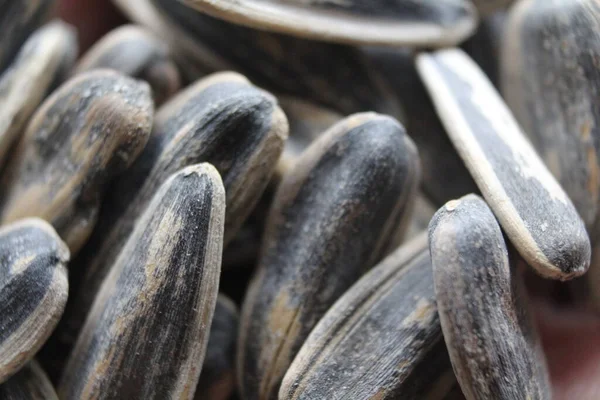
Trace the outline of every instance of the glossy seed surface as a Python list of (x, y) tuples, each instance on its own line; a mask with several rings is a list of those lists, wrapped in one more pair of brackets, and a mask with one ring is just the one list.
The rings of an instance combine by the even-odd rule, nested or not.
[(429, 228), (431, 257), (433, 265), (436, 297), (444, 336), (456, 376), (467, 399), (551, 399), (551, 389), (543, 352), (528, 307), (523, 280), (515, 259), (510, 257), (499, 225), (487, 204), (479, 196), (469, 195), (457, 200), (449, 202), (436, 213)]
[(6, 382), (0, 385), (0, 398), (4, 400), (59, 400), (56, 392), (46, 374), (36, 361), (32, 361), (21, 369)]
[(75, 69), (75, 74), (99, 68), (107, 68), (116, 70), (128, 76), (148, 82), (151, 87), (155, 104), (160, 105), (175, 94), (181, 87), (181, 78), (177, 67), (171, 57), (167, 44), (143, 28), (133, 25), (127, 25), (116, 29), (110, 32), (96, 43), (82, 58)]
[(68, 286), (66, 265), (69, 260), (69, 251), (51, 226), (42, 220), (34, 219), (28, 219), (0, 227), (0, 314), (1, 318), (0, 331), (0, 383), (5, 381), (31, 360), (53, 330), (62, 314), (67, 300)]
[(0, 218), (2, 223), (8, 223), (29, 216), (35, 216), (49, 221), (68, 245), (72, 254), (76, 253), (87, 240), (97, 220), (101, 200), (108, 183), (132, 164), (145, 145), (150, 134), (153, 114), (153, 107), (148, 85), (108, 70), (89, 72), (69, 80), (48, 98), (33, 116), (22, 139), (12, 155), (2, 180), (3, 190), (0, 194)]
[(236, 305), (227, 297), (221, 294), (218, 297), (211, 326), (208, 344), (194, 400), (229, 400), (235, 390), (235, 359), (239, 320), (239, 313)]
[(172, 176), (161, 187), (140, 219), (103, 285), (79, 337), (59, 386), (60, 399), (193, 399), (205, 353), (218, 291), (222, 248), (225, 206), (225, 193), (219, 173), (208, 163), (186, 168)]
[(391, 118), (372, 113), (352, 115), (338, 123), (311, 145), (300, 158), (291, 172), (285, 176), (278, 190), (267, 223), (260, 263), (246, 296), (241, 318), (238, 366), (239, 385), (245, 399), (276, 399), (281, 380), (296, 353), (318, 320), (339, 296), (382, 257), (397, 231), (405, 225), (407, 209), (413, 200), (419, 180), (419, 162), (416, 149), (398, 122)]
[(511, 241), (523, 257), (540, 275), (555, 279), (567, 280), (586, 273), (590, 263), (590, 241), (583, 223), (571, 201), (539, 157), (515, 120), (508, 108), (479, 67), (460, 49), (449, 49), (430, 54), (422, 54), (417, 59), (417, 67), (451, 139), (485, 198)]
[[(208, 16), (177, 1), (167, 0), (116, 0), (118, 4), (130, 18), (141, 23), (162, 37), (171, 37), (174, 28), (179, 33), (169, 42), (174, 50), (180, 49), (180, 62), (183, 71), (188, 70), (189, 79), (198, 79), (196, 68), (203, 75), (206, 71), (235, 70), (244, 74), (256, 84), (275, 93), (304, 98), (347, 115), (358, 112), (373, 111), (397, 116), (401, 113), (397, 102), (391, 95), (370, 63), (353, 47), (303, 39), (251, 29), (233, 24)], [(198, 68), (189, 67), (190, 62)]]
[(13, 58), (18, 52), (22, 44), (26, 41), (28, 36), (47, 18), (56, 2), (55, 0), (5, 0), (0, 3), (0, 73), (11, 63)]
[(349, 399), (357, 400), (382, 399), (443, 399), (456, 382), (444, 344), (436, 306), (432, 272), (426, 233), (422, 234), (394, 252), (350, 288), (327, 312), (313, 330), (303, 345), (286, 375), (279, 393), (279, 399)]
[(60, 82), (72, 66), (76, 58), (78, 45), (75, 31), (67, 25), (59, 22), (54, 22), (36, 31), (24, 44), (22, 48), (8, 67), (0, 76), (0, 169), (4, 163), (12, 147), (18, 140), (32, 114), (54, 85)]
[(216, 17), (258, 29), (278, 32), (323, 41), (331, 41), (357, 45), (362, 44), (433, 47), (458, 44), (474, 30), (477, 20), (475, 9), (470, 2), (463, 0), (372, 0), (367, 2), (359, 0), (334, 1), (312, 0), (183, 0), (188, 4)]

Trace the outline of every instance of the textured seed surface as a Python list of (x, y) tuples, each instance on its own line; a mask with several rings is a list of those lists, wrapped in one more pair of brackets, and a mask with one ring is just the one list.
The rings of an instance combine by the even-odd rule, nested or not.
[(414, 55), (412, 50), (369, 48), (366, 51), (372, 62), (379, 70), (393, 92), (400, 100), (401, 104), (405, 111), (405, 120), (407, 131), (417, 146), (422, 162), (423, 177), (422, 188), (424, 193), (435, 205), (439, 206), (452, 199), (477, 191), (477, 187), (454, 148), (417, 73), (414, 62)]
[(0, 227), (0, 383), (6, 380), (32, 359), (56, 325), (63, 312), (68, 297), (68, 286), (66, 264), (69, 259), (69, 251), (51, 226), (41, 220), (33, 218)]
[(302, 347), (286, 375), (279, 393), (279, 399), (379, 399), (443, 399), (456, 382), (444, 344), (436, 306), (432, 272), (426, 234), (422, 234), (394, 252), (362, 278), (343, 295), (318, 323)]
[[(365, 111), (374, 111), (396, 116), (400, 113), (398, 105), (367, 60), (353, 47), (301, 39), (247, 28), (228, 23), (201, 13), (177, 1), (169, 0), (116, 0), (128, 16), (146, 26), (162, 36), (164, 29), (156, 28), (156, 20), (169, 21), (167, 30), (174, 26), (181, 31), (171, 43), (172, 47), (177, 48), (184, 46), (182, 71), (186, 69), (190, 56), (200, 65), (199, 69), (213, 71), (227, 69), (234, 69), (249, 77), (255, 83), (274, 92), (304, 98), (338, 111), (345, 115)], [(192, 71), (191, 78), (198, 79)], [(189, 39), (184, 41), (181, 37)]]
[(586, 224), (591, 235), (598, 236), (593, 228), (600, 210), (600, 112), (596, 107), (600, 89), (600, 6), (597, 2), (585, 0), (561, 1), (526, 1), (520, 1), (511, 11), (502, 60), (503, 88), (508, 103), (518, 120), (551, 171), (570, 197)]
[(148, 82), (152, 90), (154, 100), (156, 104), (161, 104), (175, 94), (181, 88), (181, 79), (177, 67), (170, 57), (168, 45), (144, 29), (133, 25), (129, 25), (115, 29), (100, 40), (81, 58), (74, 73), (79, 73), (98, 68), (107, 68), (116, 70), (126, 75)]
[(194, 400), (229, 400), (235, 389), (235, 354), (239, 320), (239, 313), (235, 304), (224, 295), (220, 294), (217, 301), (211, 326), (207, 349)]
[(225, 192), (218, 172), (208, 163), (185, 168), (171, 177), (160, 189), (142, 216), (102, 287), (77, 342), (59, 386), (60, 399), (192, 399), (201, 370), (218, 292), (224, 223)]
[(17, 373), (6, 382), (0, 385), (0, 398), (4, 400), (58, 400), (55, 390), (42, 368), (35, 361), (31, 361)]
[(535, 330), (533, 321), (529, 315), (524, 285), (515, 260), (510, 260), (500, 227), (488, 205), (479, 196), (469, 195), (457, 200), (449, 202), (437, 212), (430, 226), (430, 247), (434, 273), (435, 289), (442, 328), (453, 367), (466, 399), (551, 399), (551, 390), (543, 352)]
[(546, 277), (565, 280), (578, 276), (586, 272), (590, 263), (590, 242), (583, 223), (571, 201), (545, 166), (525, 136), (505, 104), (484, 74), (465, 53), (457, 49), (449, 49), (430, 54), (421, 54), (417, 60), (417, 66), (451, 139), (507, 235), (525, 260), (540, 274)]
[(477, 20), (475, 10), (470, 2), (463, 0), (373, 0), (369, 1), (355, 0), (338, 1), (334, 0), (184, 0), (184, 2), (216, 17), (258, 29), (268, 30), (318, 40), (357, 44), (420, 46), (424, 47), (455, 45), (474, 31)]
[(11, 148), (23, 131), (29, 119), (50, 89), (61, 79), (72, 66), (77, 54), (77, 40), (75, 31), (67, 25), (59, 22), (55, 22), (39, 29), (27, 40), (20, 51), (4, 73), (0, 77), (0, 169), (4, 163)]
[(146, 207), (162, 183), (173, 173), (193, 163), (211, 162), (222, 175), (227, 195), (225, 243), (229, 242), (258, 200), (271, 177), (287, 136), (287, 121), (273, 97), (253, 86), (242, 76), (232, 73), (220, 73), (199, 81), (164, 105), (157, 114), (149, 143), (135, 163), (116, 183), (104, 203), (99, 225), (71, 269), (71, 281), (74, 287), (74, 296), (67, 306), (65, 323), (59, 326), (55, 339), (60, 340), (62, 345), (54, 344), (45, 348), (44, 363), (48, 359), (54, 363), (53, 369), (61, 369), (56, 363), (68, 353), (101, 284), (133, 229), (136, 220)]
[(79, 250), (91, 233), (97, 219), (101, 199), (110, 180), (127, 168), (142, 150), (148, 139), (152, 123), (153, 109), (148, 86), (144, 83), (130, 79), (114, 72), (105, 70), (92, 72), (71, 79), (49, 97), (35, 114), (8, 165), (2, 183), (4, 189), (0, 194), (0, 212), (2, 224), (30, 216), (43, 218), (52, 224), (74, 254)]
[(272, 399), (277, 397), (280, 381), (302, 343), (318, 320), (340, 295), (359, 278), (364, 270), (374, 265), (383, 254), (397, 229), (406, 219), (405, 210), (414, 197), (419, 179), (419, 162), (416, 149), (399, 124), (391, 118), (371, 113), (350, 116), (337, 124), (309, 147), (298, 161), (293, 171), (285, 177), (277, 192), (267, 225), (259, 268), (249, 288), (243, 308), (238, 349), (238, 377), (243, 397), (247, 399)]
[(47, 17), (50, 12), (55, 1), (53, 0), (3, 0), (0, 4), (0, 72), (2, 72), (9, 64), (27, 38)]

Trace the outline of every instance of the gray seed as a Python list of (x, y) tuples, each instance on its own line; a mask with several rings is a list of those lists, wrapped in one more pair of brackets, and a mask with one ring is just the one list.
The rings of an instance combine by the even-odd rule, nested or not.
[(474, 195), (468, 195), (459, 200), (449, 202), (435, 214), (429, 229), (431, 258), (433, 265), (436, 297), (444, 336), (456, 376), (467, 399), (530, 400), (551, 398), (551, 390), (543, 352), (528, 310), (523, 282), (514, 259), (510, 260), (500, 227), (490, 209), (482, 199)]
[(68, 288), (66, 265), (70, 256), (67, 248), (50, 225), (40, 219), (28, 219), (0, 227), (0, 314), (2, 321), (0, 328), (0, 383), (5, 381), (31, 360), (53, 330), (62, 314), (67, 300)]
[(204, 361), (194, 400), (229, 400), (235, 389), (235, 366), (236, 342), (238, 333), (239, 315), (236, 305), (228, 298), (220, 294), (217, 301), (211, 326), (206, 355)]
[(389, 256), (348, 290), (329, 310), (316, 326), (300, 350), (283, 381), (279, 396), (281, 400), (303, 399), (380, 400), (392, 399), (421, 400), (444, 399), (456, 382), (444, 344), (437, 309), (426, 233), (421, 235)]
[(82, 58), (77, 66), (75, 73), (79, 73), (98, 68), (107, 68), (116, 70), (126, 75), (148, 82), (151, 86), (155, 104), (160, 105), (175, 94), (181, 88), (181, 80), (178, 69), (171, 59), (167, 45), (145, 29), (132, 25), (127, 25), (116, 29), (109, 33), (97, 42)]
[(53, 343), (51, 353), (43, 357), (52, 361), (63, 359), (69, 351), (103, 281), (131, 233), (137, 219), (145, 209), (160, 186), (175, 172), (194, 163), (209, 162), (215, 166), (223, 177), (227, 195), (225, 244), (231, 240), (258, 200), (271, 177), (287, 136), (287, 120), (272, 96), (253, 86), (243, 77), (234, 73), (220, 73), (206, 78), (182, 92), (162, 107), (157, 113), (152, 134), (147, 146), (131, 168), (117, 180), (103, 206), (100, 223), (70, 270), (74, 291), (73, 301), (67, 306), (65, 322), (59, 328), (56, 337), (62, 344)]
[(41, 25), (50, 14), (53, 8), (55, 0), (5, 0), (0, 3), (0, 73), (11, 63), (13, 58), (18, 52), (21, 46), (30, 34)]
[(25, 43), (8, 68), (0, 77), (0, 168), (1, 168), (12, 146), (22, 133), (29, 119), (48, 92), (66, 73), (72, 66), (75, 60), (78, 46), (75, 31), (67, 25), (59, 22), (54, 22), (36, 31)]
[(0, 385), (0, 398), (4, 400), (59, 400), (55, 390), (42, 368), (35, 361), (31, 361), (17, 373), (6, 382)]
[(60, 399), (193, 399), (205, 353), (218, 290), (221, 260), (225, 205), (225, 194), (221, 179), (215, 168), (207, 163), (185, 168), (173, 176), (162, 186), (140, 219), (103, 285), (79, 337), (59, 386)]
[(40, 217), (50, 222), (75, 254), (87, 240), (96, 222), (102, 197), (108, 183), (132, 163), (147, 142), (150, 132), (153, 108), (148, 85), (107, 70), (91, 72), (71, 79), (49, 97), (33, 116), (22, 139), (8, 164), (2, 183), (4, 189), (0, 195), (0, 214), (2, 223), (8, 223), (29, 216)]
[(403, 228), (407, 210), (414, 197), (419, 180), (418, 156), (414, 146), (400, 125), (394, 119), (367, 112), (349, 117), (337, 124), (309, 147), (280, 185), (267, 224), (259, 268), (247, 293), (242, 314), (239, 345), (238, 378), (243, 397), (247, 399), (276, 399), (281, 380), (296, 353), (314, 325), (339, 296), (358, 279), (364, 270), (374, 265), (385, 253), (399, 226)]
[[(356, 48), (302, 39), (250, 29), (225, 22), (201, 13), (177, 1), (169, 0), (115, 0), (128, 16), (146, 26), (162, 37), (170, 38), (175, 27), (179, 33), (169, 41), (175, 52), (179, 50), (179, 58), (184, 74), (189, 62), (200, 65), (187, 73), (189, 79), (197, 79), (196, 69), (202, 72), (233, 69), (249, 77), (253, 82), (274, 92), (306, 99), (340, 112), (345, 115), (370, 110), (395, 116), (401, 114), (396, 100), (388, 91), (373, 68)], [(167, 20), (167, 27), (159, 22)], [(165, 33), (165, 29), (172, 31)]]
[(218, 0), (184, 0), (184, 2), (218, 18), (257, 29), (266, 30), (323, 41), (339, 42), (357, 45), (364, 44), (403, 46), (447, 46), (459, 43), (472, 33), (477, 23), (477, 15), (472, 4), (465, 0), (372, 0), (367, 2), (359, 0)]
[(417, 60), (417, 66), (452, 141), (509, 238), (526, 261), (542, 276), (556, 279), (567, 280), (585, 273), (590, 265), (590, 242), (583, 223), (571, 201), (548, 170), (525, 137), (509, 110), (484, 74), (465, 53), (458, 49), (449, 49), (430, 54), (421, 54)]

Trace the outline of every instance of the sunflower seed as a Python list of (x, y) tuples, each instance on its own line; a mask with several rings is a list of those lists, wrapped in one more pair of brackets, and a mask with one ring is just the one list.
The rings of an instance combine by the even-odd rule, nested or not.
[(149, 32), (132, 24), (115, 29), (97, 42), (82, 58), (77, 66), (75, 73), (81, 73), (92, 69), (105, 68), (116, 70), (126, 75), (148, 82), (151, 86), (155, 104), (160, 105), (175, 94), (181, 88), (181, 79), (177, 67), (171, 59), (167, 45)]
[(75, 347), (60, 383), (58, 392), (61, 399), (192, 399), (194, 394), (206, 348), (218, 291), (223, 235), (225, 204), (225, 194), (221, 179), (216, 169), (208, 163), (184, 168), (165, 182), (137, 223), (136, 227), (104, 282)]
[(570, 279), (586, 272), (590, 263), (590, 242), (583, 223), (571, 201), (543, 163), (524, 135), (509, 110), (484, 74), (466, 54), (458, 49), (449, 49), (430, 54), (421, 54), (417, 60), (418, 68), (450, 137), (472, 175), (509, 238), (527, 262), (542, 276), (564, 280)]
[(55, 327), (62, 314), (67, 300), (68, 288), (66, 265), (69, 259), (69, 252), (52, 227), (42, 220), (34, 219), (27, 219), (0, 228), (0, 314), (2, 321), (0, 332), (0, 383), (5, 381), (31, 360)]
[(66, 73), (72, 66), (75, 60), (77, 52), (77, 41), (75, 31), (67, 25), (59, 22), (55, 22), (38, 30), (29, 38), (8, 68), (0, 77), (0, 169), (10, 149), (24, 129), (29, 119), (48, 92)]
[(309, 147), (280, 185), (267, 224), (260, 265), (247, 293), (241, 318), (238, 366), (239, 385), (244, 399), (276, 399), (281, 379), (311, 329), (334, 301), (384, 254), (398, 227), (403, 226), (407, 216), (405, 212), (414, 197), (419, 180), (419, 162), (416, 149), (399, 124), (391, 118), (371, 113), (353, 115), (337, 124)]
[(280, 400), (305, 399), (401, 399), (428, 400), (443, 399), (456, 383), (444, 344), (436, 304), (431, 266), (426, 234), (423, 233), (412, 241), (398, 249), (362, 278), (343, 295), (318, 323), (300, 350), (284, 378), (279, 395)]
[(95, 71), (71, 79), (49, 97), (35, 114), (8, 165), (2, 184), (4, 189), (0, 195), (1, 223), (7, 223), (29, 216), (40, 217), (50, 222), (69, 246), (72, 254), (76, 253), (86, 241), (95, 225), (103, 193), (111, 179), (128, 167), (142, 150), (149, 137), (153, 108), (148, 86), (111, 71)]
[(456, 376), (467, 399), (551, 399), (551, 391), (544, 356), (531, 318), (528, 313), (524, 285), (515, 261), (510, 259), (500, 227), (488, 206), (480, 197), (469, 195), (458, 200), (449, 202), (435, 214), (430, 226), (430, 246), (434, 275), (436, 297), (444, 336)]
[(216, 17), (258, 29), (271, 31), (323, 41), (329, 41), (353, 44), (366, 44), (402, 46), (447, 46), (459, 43), (472, 33), (477, 23), (477, 15), (472, 4), (465, 0), (372, 0), (368, 2), (357, 0), (188, 0), (184, 2)]

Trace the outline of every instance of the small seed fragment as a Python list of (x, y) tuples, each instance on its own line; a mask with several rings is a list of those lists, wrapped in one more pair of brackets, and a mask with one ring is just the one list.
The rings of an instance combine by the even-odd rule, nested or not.
[(96, 222), (101, 200), (108, 183), (131, 164), (146, 144), (150, 133), (153, 108), (148, 86), (144, 83), (130, 79), (115, 72), (104, 70), (91, 72), (71, 79), (47, 99), (31, 120), (24, 135), (8, 164), (2, 183), (4, 189), (0, 194), (0, 214), (2, 223), (9, 223), (24, 217), (33, 216), (42, 218), (51, 223), (68, 245), (72, 254), (76, 253), (87, 240)]
[(263, 30), (267, 30), (316, 40), (346, 43), (355, 45), (359, 44), (432, 47), (454, 45), (460, 42), (473, 32), (477, 22), (476, 11), (470, 1), (460, 0), (371, 0), (367, 2), (359, 0), (331, 1), (310, 0), (184, 0), (184, 2), (204, 12), (231, 22)]
[(32, 361), (16, 373), (6, 382), (0, 385), (0, 398), (4, 400), (58, 400), (55, 390), (45, 373), (36, 361)]
[(467, 399), (551, 399), (551, 389), (543, 352), (532, 320), (529, 315), (523, 281), (514, 259), (510, 260), (500, 227), (487, 204), (479, 196), (467, 195), (450, 206), (442, 207), (434, 217), (430, 226), (430, 248), (433, 266), (436, 297), (444, 336), (456, 376)]
[[(302, 39), (250, 29), (219, 20), (199, 12), (177, 1), (169, 0), (116, 0), (117, 4), (134, 20), (138, 21), (162, 37), (172, 37), (171, 45), (174, 50), (179, 49), (183, 73), (192, 59), (201, 71), (237, 70), (257, 84), (273, 92), (306, 99), (340, 112), (345, 115), (370, 110), (395, 116), (400, 115), (400, 109), (395, 99), (383, 84), (374, 69), (356, 48)], [(194, 80), (199, 77), (189, 70), (188, 79)], [(176, 38), (172, 32), (164, 32), (174, 28), (178, 29)], [(157, 20), (164, 22), (157, 27)]]
[(416, 149), (400, 125), (392, 118), (370, 113), (350, 116), (334, 126), (307, 149), (280, 185), (267, 223), (261, 260), (244, 302), (240, 330), (238, 369), (239, 386), (245, 399), (276, 399), (281, 380), (296, 353), (318, 320), (340, 295), (383, 256), (396, 231), (407, 219), (406, 210), (414, 197), (419, 180), (419, 161)]
[(151, 87), (155, 104), (160, 105), (175, 94), (181, 88), (181, 79), (177, 67), (171, 59), (167, 45), (152, 34), (144, 29), (134, 25), (127, 25), (116, 29), (110, 32), (96, 43), (82, 58), (76, 68), (74, 73), (80, 73), (94, 69), (105, 68), (116, 70), (126, 75), (148, 82)]
[(417, 60), (417, 66), (450, 137), (494, 213), (513, 244), (527, 262), (542, 276), (556, 279), (567, 280), (586, 273), (590, 263), (590, 241), (583, 223), (571, 201), (543, 163), (524, 135), (508, 108), (480, 69), (465, 53), (458, 49), (449, 49), (430, 54), (421, 54)]
[(436, 304), (431, 266), (426, 234), (422, 233), (417, 238), (398, 249), (363, 277), (334, 304), (311, 332), (285, 376), (279, 394), (279, 400), (306, 399), (348, 399), (359, 400), (376, 399), (380, 400), (393, 399), (443, 399), (456, 383), (444, 344)]
[(62, 314), (67, 300), (68, 288), (66, 265), (70, 256), (67, 248), (50, 225), (39, 219), (28, 219), (0, 227), (0, 314), (2, 321), (0, 332), (0, 383), (5, 381), (31, 360), (53, 330)]
[(66, 73), (73, 66), (77, 53), (77, 41), (75, 31), (67, 25), (59, 22), (54, 22), (36, 31), (25, 43), (22, 48), (8, 68), (0, 76), (0, 168), (1, 168), (12, 146), (22, 133), (29, 119), (48, 92)]
[(207, 349), (194, 400), (229, 400), (235, 389), (235, 364), (236, 342), (238, 333), (239, 315), (236, 305), (228, 298), (223, 295), (219, 295), (217, 301), (211, 326)]
[(225, 193), (219, 173), (209, 163), (184, 168), (165, 182), (137, 223), (136, 227), (104, 282), (71, 356), (58, 390), (61, 399), (193, 399), (201, 369), (218, 292), (222, 247), (225, 204)]
[(27, 39), (30, 34), (41, 25), (51, 12), (55, 1), (53, 0), (5, 0), (0, 3), (0, 74), (10, 64), (13, 58), (18, 52), (21, 46)]

